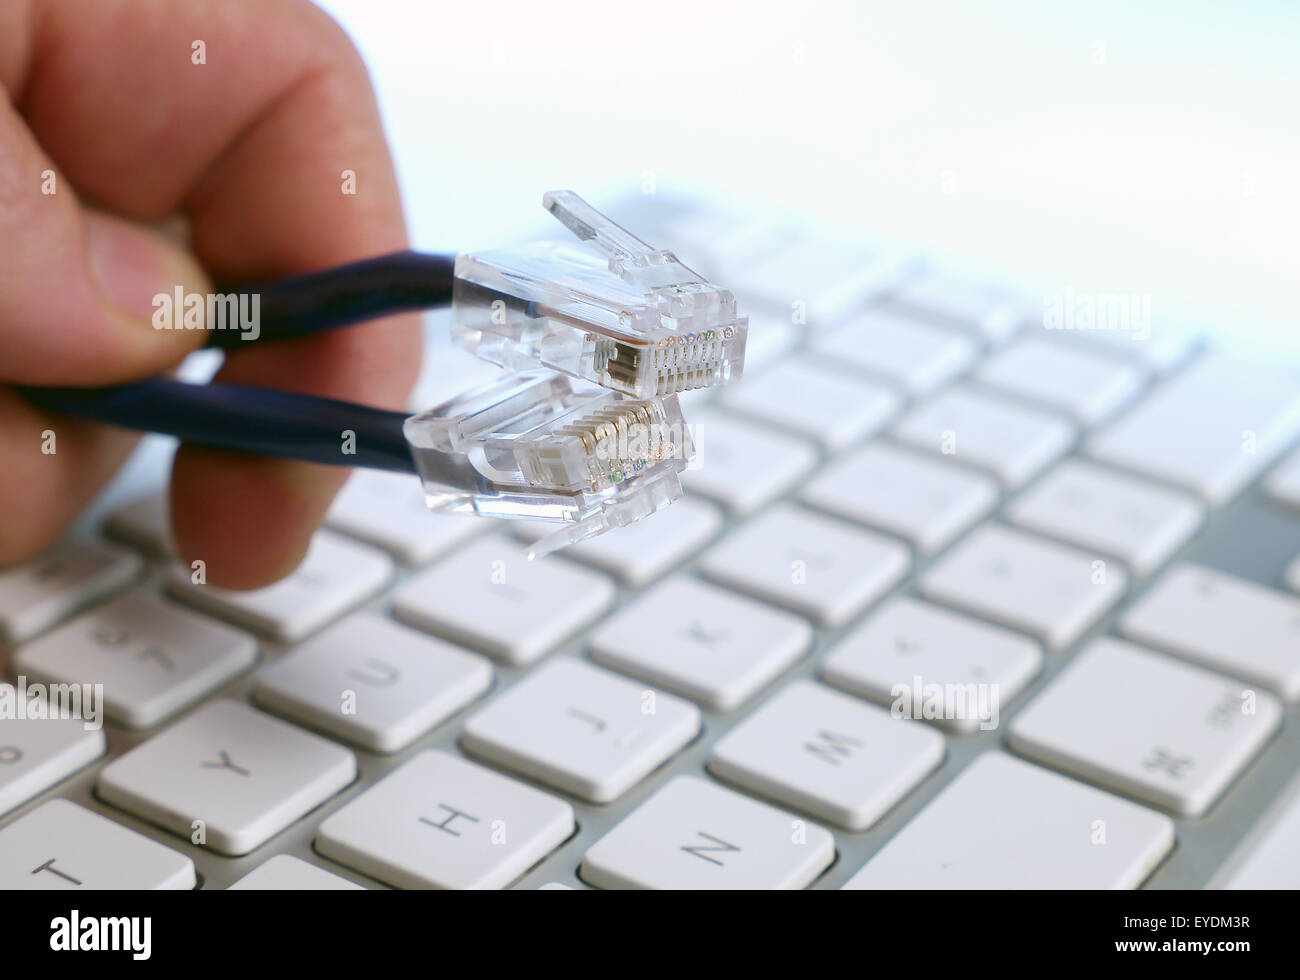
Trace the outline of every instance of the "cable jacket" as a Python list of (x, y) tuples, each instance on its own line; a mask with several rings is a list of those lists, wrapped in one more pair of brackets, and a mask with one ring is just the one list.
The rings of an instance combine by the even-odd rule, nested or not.
[[(278, 281), (234, 287), (225, 292), (258, 297), (259, 312), (257, 340), (270, 341), (313, 334), (387, 315), (446, 306), (452, 302), (455, 256), (402, 251)], [(208, 347), (238, 348), (254, 335), (231, 322), (228, 329), (209, 329)]]
[(29, 387), (19, 389), (28, 400), (43, 409), (132, 429), (162, 433), (207, 446), (333, 465), (416, 472), (403, 432), (404, 414), (342, 401), (270, 389), (222, 384), (193, 385), (170, 379), (153, 379), (115, 387), (96, 389)]

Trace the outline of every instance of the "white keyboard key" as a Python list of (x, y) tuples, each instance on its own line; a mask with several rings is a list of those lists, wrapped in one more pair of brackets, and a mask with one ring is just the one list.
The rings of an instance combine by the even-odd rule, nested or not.
[(1130, 639), (1263, 686), (1282, 695), (1288, 702), (1300, 699), (1300, 599), (1199, 565), (1183, 564), (1171, 569), (1138, 599), (1120, 619), (1119, 630)]
[(168, 576), (168, 590), (179, 599), (280, 642), (297, 642), (376, 594), (393, 575), (393, 562), (386, 554), (327, 531), (317, 531), (301, 564), (287, 577), (271, 585), (251, 591), (232, 591), (194, 582), (191, 568), (176, 565)]
[(845, 327), (817, 335), (813, 348), (824, 362), (860, 368), (904, 389), (910, 395), (924, 394), (947, 383), (970, 366), (977, 351), (977, 345), (965, 334), (937, 326), (890, 310), (877, 309), (856, 316)]
[(1247, 838), (1207, 887), (1231, 890), (1300, 889), (1300, 847), (1295, 846), (1300, 837), (1300, 780), (1296, 780), (1280, 802), (1274, 806), (1258, 827)]
[(1076, 422), (1086, 427), (1094, 425), (1111, 415), (1134, 397), (1141, 388), (1146, 374), (1136, 366), (1119, 359), (1031, 336), (1018, 340), (983, 363), (973, 376), (977, 381), (1069, 414)]
[(398, 888), (502, 889), (559, 846), (575, 829), (573, 808), (561, 800), (445, 752), (423, 750), (321, 823), (315, 842), (317, 851), (328, 858)]
[(600, 625), (589, 637), (592, 658), (596, 661), (696, 701), (709, 710), (732, 711), (769, 684), (809, 650), (814, 636), (810, 625), (801, 618), (768, 607), (693, 578), (678, 577), (660, 585)]
[(1243, 690), (1241, 683), (1111, 638), (1101, 638), (1084, 649), (1010, 724), (1009, 745), (1016, 751), (1081, 778), (1092, 780), (1186, 817), (1200, 817), (1227, 788), (1281, 725), (1281, 704), (1268, 693)]
[(231, 885), (228, 890), (276, 890), (299, 891), (334, 890), (366, 890), (361, 886), (329, 871), (287, 854), (280, 854), (271, 858)]
[(747, 378), (723, 394), (721, 402), (724, 407), (814, 441), (825, 451), (834, 452), (879, 430), (899, 409), (902, 401), (893, 389), (856, 378), (845, 372), (828, 370), (805, 358), (787, 360), (753, 378)]
[(1090, 440), (1086, 449), (1093, 457), (1190, 489), (1212, 506), (1221, 506), (1255, 478), (1300, 430), (1300, 366), (1277, 362), (1251, 361), (1220, 355), (1206, 355), (1195, 362)]
[(435, 513), (427, 507), (419, 481), (410, 475), (370, 470), (359, 470), (354, 472), (336, 498), (325, 519), (327, 525), (336, 530), (387, 551), (398, 561), (407, 566), (423, 565), (489, 526), (489, 522), (473, 517)]
[(511, 665), (532, 663), (600, 615), (613, 601), (616, 589), (606, 577), (555, 557), (529, 561), (524, 548), (509, 538), (494, 536), (474, 542), (404, 584), (394, 595), (394, 614), (405, 622), (482, 651)]
[[(1043, 659), (1039, 645), (1028, 638), (907, 596), (894, 596), (837, 644), (822, 664), (822, 676), (830, 684), (898, 710), (913, 718), (923, 718), (964, 733), (996, 729), (1003, 709), (1039, 671)], [(934, 690), (945, 692), (936, 701)]]
[(714, 774), (746, 790), (851, 830), (866, 830), (940, 765), (945, 755), (943, 735), (807, 680), (791, 682), (757, 709), (714, 746), (708, 766)]
[(1049, 329), (1047, 309), (1038, 328), (1054, 340), (1075, 345), (1081, 348), (1119, 356), (1164, 375), (1182, 364), (1203, 343), (1204, 337), (1196, 329), (1184, 324), (1162, 320), (1137, 325), (1136, 329), (1097, 329), (1095, 311), (1090, 328), (1081, 325), (1077, 313), (1067, 326), (1064, 317), (1065, 308), (1074, 301), (1067, 291), (1056, 313), (1062, 318)]
[[(779, 362), (798, 344), (802, 328), (796, 326), (788, 313), (753, 310), (748, 312), (749, 318), (744, 361), (745, 376), (750, 376)], [(696, 391), (706, 391), (709, 389), (696, 389)]]
[(465, 723), (461, 743), (467, 751), (593, 803), (613, 801), (689, 743), (700, 730), (700, 712), (693, 704), (577, 660), (559, 659), (537, 668), (475, 713)]
[(1004, 511), (1007, 520), (1021, 526), (1119, 559), (1138, 575), (1148, 575), (1167, 560), (1203, 525), (1204, 509), (1194, 497), (1081, 460), (1066, 460), (1011, 502)]
[(1300, 511), (1300, 450), (1290, 456), (1269, 478), (1266, 485), (1271, 498), (1279, 503)]
[(1127, 586), (1127, 575), (1118, 565), (1108, 565), (1094, 555), (1047, 541), (1027, 533), (991, 524), (978, 529), (928, 569), (919, 582), (920, 591), (926, 597), (1037, 636), (1053, 650), (1066, 647), (1120, 600)]
[(27, 703), (29, 696), (24, 685), (22, 692), (12, 685), (0, 683), (0, 756), (0, 817), (86, 766), (106, 752), (107, 744), (102, 728), (95, 728), (93, 720), (70, 717), (38, 717), (18, 716), (18, 705)]
[(846, 883), (845, 889), (1135, 889), (1145, 880), (1174, 845), (1174, 825), (1168, 817), (995, 751), (981, 754)]
[(250, 635), (194, 613), (147, 592), (137, 589), (106, 603), (20, 648), (12, 659), (15, 671), (48, 684), (102, 684), (106, 715), (114, 722), (133, 729), (149, 728), (192, 705), (252, 666), (257, 657), (257, 643)]
[[(685, 561), (717, 535), (722, 525), (722, 517), (716, 506), (687, 497), (646, 518), (567, 547), (560, 553), (563, 557), (591, 565), (612, 575), (624, 584), (635, 587), (644, 586)], [(516, 533), (525, 541), (533, 542), (555, 530), (556, 525), (543, 522), (517, 521)]]
[(992, 341), (1004, 340), (1029, 322), (1030, 315), (1016, 296), (994, 285), (974, 282), (939, 272), (933, 272), (916, 277), (888, 297), (890, 305), (965, 327)]
[(881, 535), (789, 505), (780, 505), (742, 527), (704, 555), (699, 564), (703, 574), (714, 581), (803, 614), (822, 627), (835, 628), (846, 622), (906, 576), (911, 562), (906, 547)]
[(0, 890), (118, 890), (195, 889), (197, 882), (195, 867), (189, 858), (94, 812), (62, 799), (51, 799), (0, 829)]
[(170, 523), (169, 506), (166, 492), (157, 492), (137, 499), (119, 507), (110, 513), (105, 525), (106, 532), (117, 540), (157, 557), (172, 556), (175, 552)]
[(1068, 451), (1076, 437), (1074, 427), (1057, 415), (1012, 402), (1004, 397), (964, 386), (958, 386), (947, 390), (909, 412), (893, 430), (894, 437), (925, 450), (989, 470), (1009, 489), (1020, 486)]
[(937, 458), (884, 443), (872, 443), (825, 467), (803, 489), (800, 496), (805, 503), (848, 519), (867, 524), (906, 539), (920, 554), (932, 554), (945, 547), (960, 534), (991, 512), (999, 499), (999, 486), (992, 478)]
[(539, 886), (537, 890), (578, 890), (569, 885), (557, 882), (549, 882), (540, 886)]
[(764, 306), (788, 316), (797, 314), (814, 329), (833, 328), (871, 299), (890, 289), (907, 275), (909, 263), (902, 257), (800, 236), (782, 243), (783, 247), (735, 267), (727, 281), (743, 307)]
[(493, 671), (487, 659), (374, 614), (359, 613), (331, 627), (263, 668), (254, 680), (253, 697), (263, 708), (371, 751), (385, 753), (396, 752), (473, 701), (492, 685)]
[(770, 427), (741, 420), (713, 411), (703, 411), (692, 416), (697, 450), (697, 466), (683, 474), (683, 483), (688, 491), (708, 497), (738, 516), (747, 516), (784, 493), (814, 466), (819, 455), (811, 443), (795, 437), (770, 431)]
[(812, 883), (834, 860), (834, 840), (825, 829), (694, 776), (678, 776), (662, 787), (587, 851), (581, 866), (581, 876), (591, 884), (608, 889), (736, 889), (740, 890), (801, 889)]
[(125, 587), (142, 572), (145, 563), (135, 553), (111, 544), (93, 541), (67, 540), (55, 545), (38, 557), (0, 571), (0, 642), (19, 643), (32, 637), (62, 620)]
[(351, 752), (234, 700), (221, 699), (208, 703), (115, 760), (100, 772), (96, 791), (102, 799), (172, 832), (226, 855), (241, 855), (253, 850), (351, 783), (357, 775), (356, 759)]

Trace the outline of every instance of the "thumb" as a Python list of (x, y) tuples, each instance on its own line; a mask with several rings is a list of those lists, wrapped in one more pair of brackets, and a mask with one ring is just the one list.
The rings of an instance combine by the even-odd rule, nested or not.
[(170, 367), (203, 342), (203, 331), (157, 330), (151, 322), (154, 295), (173, 295), (178, 286), (186, 292), (205, 292), (210, 288), (200, 264), (184, 250), (156, 232), (126, 220), (82, 208), (74, 192), (37, 145), (24, 124), (9, 106), (0, 103), (0, 246), (0, 381), (36, 385), (106, 385), (155, 374)]

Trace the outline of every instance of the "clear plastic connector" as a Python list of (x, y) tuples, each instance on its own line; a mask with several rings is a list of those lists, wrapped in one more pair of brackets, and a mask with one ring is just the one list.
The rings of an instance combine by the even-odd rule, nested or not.
[(430, 507), (437, 511), (505, 518), (530, 518), (564, 523), (559, 530), (533, 544), (532, 555), (539, 555), (653, 514), (681, 496), (680, 474), (694, 458), (694, 442), (674, 396), (641, 400), (546, 370), (505, 375), (406, 421), (404, 431)]
[(452, 314), (452, 336), (475, 355), (514, 371), (546, 367), (637, 398), (647, 399), (740, 380), (749, 318), (738, 314), (732, 293), (701, 278), (667, 250), (654, 249), (614, 223), (569, 190), (546, 193), (543, 205), (581, 241), (579, 246), (547, 242), (457, 255)]

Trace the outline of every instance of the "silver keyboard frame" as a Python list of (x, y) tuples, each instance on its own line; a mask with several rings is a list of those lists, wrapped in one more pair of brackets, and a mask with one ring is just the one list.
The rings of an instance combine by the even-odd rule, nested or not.
[[(1300, 516), (1267, 499), (1258, 481), (1226, 507), (1211, 511), (1201, 531), (1152, 576), (1134, 579), (1123, 602), (1064, 653), (1046, 653), (1043, 672), (1011, 703), (1003, 707), (998, 731), (961, 736), (945, 730), (946, 760), (868, 832), (850, 832), (832, 827), (837, 851), (835, 862), (811, 887), (837, 889), (970, 762), (978, 752), (1005, 747), (1006, 724), (1091, 638), (1109, 632), (1113, 621), (1170, 563), (1192, 560), (1276, 589), (1286, 566), (1300, 551)], [(110, 751), (94, 764), (6, 815), (0, 827), (50, 798), (67, 798), (191, 857), (200, 873), (200, 888), (225, 888), (276, 854), (293, 854), (370, 888), (389, 887), (315, 853), (311, 842), (321, 822), (421, 749), (444, 748), (471, 759), (456, 742), (466, 716), (528, 671), (495, 663), (496, 680), (491, 691), (397, 754), (382, 756), (351, 746), (359, 761), (358, 780), (246, 857), (224, 857), (98, 800), (93, 788), (101, 767), (160, 731), (170, 722), (143, 733), (105, 725)], [(1283, 796), (1300, 764), (1300, 703), (1285, 707), (1282, 729), (1208, 813), (1199, 819), (1174, 818), (1177, 845), (1142, 887), (1162, 889), (1198, 889), (1210, 884), (1244, 838), (1267, 817), (1269, 806)], [(728, 714), (704, 711), (702, 733), (685, 749), (611, 805), (596, 806), (479, 759), (474, 760), (571, 802), (576, 814), (577, 832), (511, 887), (529, 889), (551, 882), (586, 888), (578, 872), (586, 850), (671, 777), (686, 773), (704, 775), (712, 745), (779, 687), (795, 677), (814, 677), (826, 651), (877, 606), (876, 602), (840, 631), (816, 630), (813, 648), (800, 662), (743, 707)], [(361, 607), (389, 613), (391, 592), (414, 573), (401, 568), (385, 593)], [(255, 668), (212, 695), (248, 699)], [(936, 557), (915, 563), (910, 576), (887, 594), (916, 594), (914, 580)], [(585, 632), (547, 656), (585, 656)], [(791, 499), (817, 469), (854, 446), (823, 460), (791, 490), (766, 506)], [(262, 640), (259, 664), (286, 650), (285, 645)], [(657, 581), (677, 573), (698, 576), (695, 560), (707, 547)], [(620, 585), (614, 612), (643, 592)], [(150, 559), (147, 585), (159, 590), (161, 563)], [(1167, 379), (1158, 376), (1129, 407)], [(993, 516), (972, 526), (1000, 520), (1005, 494)], [(722, 534), (745, 520), (727, 517)], [(971, 368), (997, 349), (983, 350)]]

